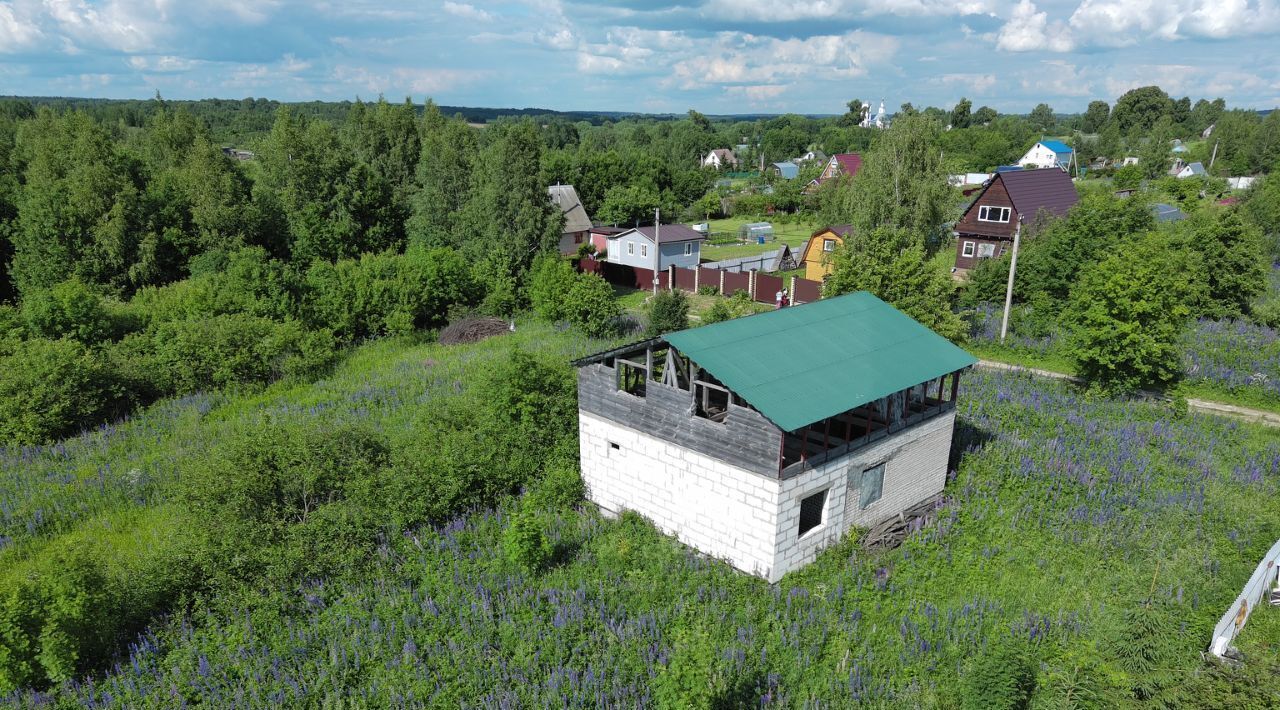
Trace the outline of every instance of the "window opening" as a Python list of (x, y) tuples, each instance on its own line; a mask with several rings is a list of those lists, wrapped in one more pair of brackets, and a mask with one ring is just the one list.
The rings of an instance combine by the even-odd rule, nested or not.
[(798, 532), (798, 536), (802, 537), (823, 523), (826, 499), (828, 490), (824, 489), (801, 500)]
[(864, 470), (861, 477), (860, 494), (860, 508), (865, 509), (880, 499), (882, 495), (883, 480), (885, 465), (883, 463), (869, 469)]

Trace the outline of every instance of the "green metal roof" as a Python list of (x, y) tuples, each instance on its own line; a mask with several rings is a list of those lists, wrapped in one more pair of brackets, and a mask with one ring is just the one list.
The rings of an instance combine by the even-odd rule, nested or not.
[(665, 335), (665, 340), (724, 383), (784, 431), (792, 431), (912, 386), (970, 366), (977, 361), (973, 356), (868, 292), (860, 292)]

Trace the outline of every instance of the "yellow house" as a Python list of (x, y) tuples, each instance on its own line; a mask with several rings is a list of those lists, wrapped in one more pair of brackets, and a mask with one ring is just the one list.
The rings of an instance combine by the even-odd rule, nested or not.
[(805, 246), (801, 262), (805, 270), (805, 278), (810, 280), (821, 281), (831, 273), (833, 267), (830, 258), (832, 253), (843, 244), (844, 238), (851, 232), (851, 225), (836, 225), (820, 229), (812, 235)]

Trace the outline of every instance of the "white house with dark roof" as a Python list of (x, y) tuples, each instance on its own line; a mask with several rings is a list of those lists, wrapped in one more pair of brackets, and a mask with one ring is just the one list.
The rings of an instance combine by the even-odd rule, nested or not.
[(559, 253), (567, 255), (576, 253), (580, 246), (589, 241), (589, 234), (592, 228), (592, 223), (573, 185), (557, 185), (548, 188), (548, 193), (552, 201), (560, 210), (565, 218), (559, 243)]
[(942, 492), (945, 484), (961, 373), (977, 362), (972, 356), (869, 293), (861, 292), (674, 333), (606, 351), (577, 361), (581, 468), (589, 500), (610, 514), (632, 509), (684, 543), (771, 582), (812, 561), (822, 549), (839, 541), (852, 526), (870, 527)]
[(632, 228), (607, 236), (607, 262), (654, 270), (662, 270), (672, 266), (683, 268), (696, 268), (700, 261), (700, 249), (707, 236), (684, 224), (661, 224), (663, 225)]
[(1184, 164), (1180, 162), (1170, 171), (1176, 178), (1183, 179), (1193, 177), (1202, 177), (1208, 174), (1202, 163), (1197, 161), (1188, 164)]
[(739, 162), (733, 151), (729, 149), (719, 148), (711, 151), (706, 155), (702, 161), (702, 166), (713, 168), (718, 170), (733, 169), (737, 167)]

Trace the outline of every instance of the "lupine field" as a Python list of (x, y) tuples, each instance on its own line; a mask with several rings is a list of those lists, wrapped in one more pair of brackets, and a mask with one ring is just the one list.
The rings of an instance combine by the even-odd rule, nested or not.
[[(1211, 398), (1216, 394), (1229, 399), (1239, 399), (1246, 403), (1274, 408), (1280, 405), (1280, 331), (1245, 320), (1219, 320), (1201, 319), (1189, 324), (1182, 338), (1182, 355), (1183, 385), (1191, 393)], [(1030, 357), (1034, 364), (1055, 364), (1065, 362), (1067, 345), (1064, 335), (1057, 331), (1038, 337), (1019, 333), (1015, 321), (1001, 350), (1016, 357)], [(999, 343), (1001, 309), (990, 304), (983, 304), (975, 313), (971, 337), (976, 345), (995, 346)]]
[[(531, 496), (502, 496), (371, 545), (358, 571), (176, 601), (120, 647), (115, 662), (49, 688), (12, 690), (3, 700), (19, 706), (152, 707), (959, 707), (959, 689), (988, 650), (1015, 644), (1034, 657), (1034, 707), (1147, 707), (1156, 696), (1167, 706), (1224, 707), (1201, 656), (1211, 628), (1280, 531), (1280, 433), (1215, 418), (1183, 414), (1151, 402), (1091, 398), (1067, 385), (1012, 374), (972, 372), (963, 383), (946, 505), (938, 520), (893, 552), (870, 554), (848, 541), (774, 587), (693, 553), (633, 516), (608, 521), (582, 506), (541, 505)], [(256, 395), (194, 396), (157, 405), (133, 420), (51, 446), (2, 452), (0, 465), (0, 580), (37, 564), (43, 551), (69, 538), (93, 538), (119, 578), (168, 560), (187, 515), (169, 494), (191, 459), (208, 455), (211, 443), (272, 421), (318, 420), (366, 425), (407, 446), (415, 421), (465, 394), (475, 373), (507, 358), (517, 345), (564, 361), (607, 345), (530, 323), (512, 336), (455, 348), (383, 340), (358, 350), (330, 378), (311, 385), (281, 386)], [(535, 513), (556, 551), (551, 565), (535, 573), (516, 566), (502, 552), (503, 531), (516, 513)], [(1160, 617), (1159, 633), (1147, 638), (1132, 630), (1134, 614)], [(1159, 673), (1145, 674), (1134, 647), (1151, 648)], [(1273, 675), (1253, 689), (1274, 700), (1280, 690)]]

